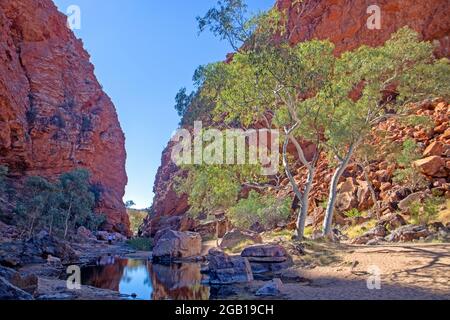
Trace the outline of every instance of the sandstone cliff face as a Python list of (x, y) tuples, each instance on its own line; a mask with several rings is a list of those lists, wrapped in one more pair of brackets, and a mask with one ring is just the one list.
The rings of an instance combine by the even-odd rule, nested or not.
[[(450, 56), (450, 21), (447, 16), (450, 9), (450, 2), (446, 0), (414, 1), (394, 0), (379, 0), (375, 1), (359, 0), (279, 0), (276, 5), (287, 13), (288, 25), (287, 35), (291, 43), (295, 44), (299, 42), (314, 39), (330, 39), (336, 46), (336, 54), (356, 48), (364, 44), (374, 46), (383, 44), (392, 34), (402, 27), (407, 25), (419, 32), (425, 40), (433, 41), (436, 46), (436, 55), (441, 56)], [(170, 161), (170, 143), (163, 155), (162, 164), (158, 172), (154, 187), (155, 195), (153, 210), (153, 216), (148, 219), (142, 228), (142, 232), (153, 234), (160, 228), (174, 225), (182, 229), (189, 229), (193, 223), (180, 223), (187, 220), (184, 214), (188, 207), (187, 198), (183, 196), (178, 197), (172, 190), (171, 179), (178, 173), (175, 164)], [(321, 181), (321, 185), (315, 184), (313, 197), (318, 199), (327, 194), (327, 181), (331, 172), (323, 159), (319, 165), (317, 181)], [(381, 30), (368, 30), (367, 25), (368, 17), (367, 8), (376, 3), (381, 9)], [(300, 168), (296, 178), (299, 182), (304, 180), (304, 171)], [(289, 187), (285, 187), (284, 196), (290, 192)]]
[(91, 173), (93, 182), (103, 190), (101, 200), (97, 211), (106, 214), (108, 223), (107, 229), (129, 233), (129, 222), (122, 200), (126, 183), (124, 138), (115, 109), (110, 99), (103, 91), (94, 74), (94, 67), (89, 61), (90, 57), (81, 43), (66, 26), (66, 17), (58, 12), (51, 0), (0, 0), (0, 163), (8, 166), (12, 175), (19, 179), (25, 176), (36, 175), (52, 178), (76, 168), (87, 168)]

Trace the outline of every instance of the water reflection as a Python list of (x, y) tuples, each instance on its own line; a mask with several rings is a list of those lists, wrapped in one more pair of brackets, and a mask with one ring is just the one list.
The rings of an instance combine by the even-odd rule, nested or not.
[(117, 259), (113, 257), (105, 257), (97, 260), (97, 266), (84, 268), (82, 270), (82, 284), (88, 285), (104, 289), (108, 289), (143, 300), (205, 300), (209, 299), (210, 293), (209, 287), (202, 285), (201, 265), (192, 263), (188, 264), (156, 265), (145, 260), (127, 259)]

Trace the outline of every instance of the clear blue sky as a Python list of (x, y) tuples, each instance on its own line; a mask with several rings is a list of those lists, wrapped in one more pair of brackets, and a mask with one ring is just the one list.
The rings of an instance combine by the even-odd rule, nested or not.
[[(83, 40), (85, 47), (91, 55), (91, 61), (95, 67), (95, 73), (107, 94), (112, 98), (118, 112), (121, 124), (126, 136), (128, 186), (126, 190), (125, 200), (134, 200), (139, 208), (150, 207), (153, 197), (152, 191), (155, 175), (161, 161), (161, 153), (179, 123), (179, 119), (173, 107), (175, 94), (183, 86), (190, 87), (193, 73), (198, 66), (206, 63), (223, 60), (226, 54), (232, 51), (228, 44), (220, 41), (207, 32), (198, 36), (195, 16), (202, 15), (215, 4), (216, 0), (173, 0), (169, 1), (153, 0), (53, 0), (62, 13), (66, 13), (68, 6), (75, 4), (81, 8), (81, 30), (75, 30), (76, 35)], [(247, 0), (250, 11), (268, 10), (276, 0)]]

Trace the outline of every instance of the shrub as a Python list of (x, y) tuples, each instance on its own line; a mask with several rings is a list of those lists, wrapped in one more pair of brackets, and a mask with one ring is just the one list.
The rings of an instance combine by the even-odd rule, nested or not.
[(428, 224), (437, 217), (440, 211), (440, 206), (445, 202), (442, 198), (436, 197), (427, 198), (422, 204), (419, 200), (410, 205), (409, 211), (411, 216), (411, 223), (417, 225)]
[(393, 182), (407, 187), (414, 190), (426, 187), (427, 183), (425, 178), (416, 168), (411, 165), (416, 160), (420, 159), (421, 155), (418, 149), (416, 142), (412, 139), (407, 139), (403, 144), (402, 149), (397, 159), (397, 164), (402, 167), (394, 172)]
[(229, 210), (229, 215), (231, 220), (236, 226), (244, 228), (249, 228), (253, 225), (258, 222), (268, 229), (271, 229), (275, 227), (280, 223), (284, 223), (288, 221), (291, 213), (289, 199), (277, 199), (276, 197), (268, 195), (261, 195), (254, 191), (251, 191), (248, 198), (240, 200), (236, 205)]
[(354, 208), (344, 213), (345, 216), (349, 218), (358, 218), (363, 216), (363, 212), (360, 212), (358, 209)]

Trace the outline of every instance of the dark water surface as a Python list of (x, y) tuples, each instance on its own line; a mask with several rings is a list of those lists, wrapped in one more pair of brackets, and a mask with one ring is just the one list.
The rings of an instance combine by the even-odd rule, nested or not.
[(106, 257), (99, 260), (97, 266), (83, 268), (81, 273), (82, 279), (82, 284), (104, 289), (115, 291), (125, 295), (132, 295), (141, 300), (208, 300), (210, 297), (210, 288), (202, 284), (201, 265), (194, 263), (164, 265), (154, 264), (150, 261), (134, 259), (119, 259), (112, 257)]

